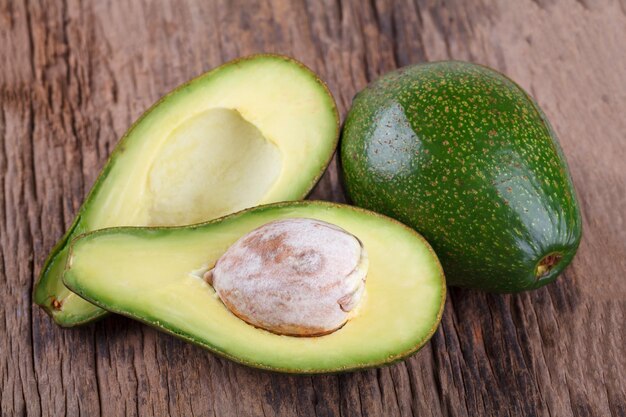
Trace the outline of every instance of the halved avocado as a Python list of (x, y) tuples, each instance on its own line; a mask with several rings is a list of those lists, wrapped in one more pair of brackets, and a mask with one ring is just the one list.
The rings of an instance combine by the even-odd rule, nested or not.
[[(65, 284), (82, 297), (110, 311), (134, 318), (235, 361), (254, 367), (293, 373), (314, 373), (343, 371), (388, 364), (414, 353), (424, 345), (436, 330), (442, 314), (446, 292), (444, 276), (437, 257), (429, 245), (418, 233), (396, 221), (373, 212), (348, 206), (324, 202), (303, 201), (269, 205), (251, 209), (201, 225), (171, 228), (118, 228), (92, 232), (74, 241), (64, 277)], [(311, 218), (337, 225), (357, 237), (369, 254), (369, 266), (366, 283), (366, 295), (355, 315), (342, 328), (328, 335), (315, 337), (282, 336), (251, 326), (230, 312), (198, 272), (213, 266), (217, 259), (240, 237), (269, 222), (287, 218)]]
[(61, 326), (74, 326), (100, 317), (107, 313), (70, 292), (61, 281), (69, 243), (75, 236), (88, 231), (117, 226), (165, 226), (189, 224), (214, 219), (256, 205), (304, 198), (320, 178), (335, 150), (338, 138), (338, 115), (334, 101), (326, 86), (315, 74), (298, 62), (286, 57), (273, 55), (257, 55), (225, 64), (179, 87), (159, 101), (132, 126), (116, 147), (69, 230), (52, 251), (43, 268), (34, 292), (34, 300)]

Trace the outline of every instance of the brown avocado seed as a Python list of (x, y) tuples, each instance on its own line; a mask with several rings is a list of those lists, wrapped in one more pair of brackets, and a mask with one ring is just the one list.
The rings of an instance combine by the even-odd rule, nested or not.
[(344, 325), (360, 302), (364, 292), (368, 263), (367, 253), (359, 240), (344, 229), (322, 221), (304, 218), (292, 218), (268, 223), (252, 231), (235, 242), (219, 259), (213, 269), (205, 274), (205, 280), (211, 284), (226, 307), (237, 316), (252, 325), (278, 334), (296, 336), (317, 336), (331, 333)]

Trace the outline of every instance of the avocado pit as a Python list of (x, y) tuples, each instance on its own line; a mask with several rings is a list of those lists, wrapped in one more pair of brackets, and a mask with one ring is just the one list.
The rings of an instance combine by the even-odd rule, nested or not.
[(331, 333), (343, 326), (354, 314), (363, 297), (368, 266), (368, 259), (366, 251), (359, 239), (340, 227), (322, 221), (304, 218), (292, 218), (268, 223), (252, 231), (235, 242), (219, 259), (214, 268), (205, 274), (204, 279), (212, 285), (225, 306), (234, 314), (251, 325), (282, 335), (299, 336), (318, 336)]

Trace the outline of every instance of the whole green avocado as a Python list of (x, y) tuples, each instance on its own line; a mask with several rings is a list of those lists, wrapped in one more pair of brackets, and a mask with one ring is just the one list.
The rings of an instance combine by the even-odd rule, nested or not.
[(343, 128), (341, 150), (342, 169), (347, 193), (355, 204), (396, 218), (421, 232), (433, 246), (443, 265), (448, 284), (496, 292), (516, 292), (538, 288), (555, 280), (575, 255), (581, 236), (581, 216), (566, 162), (554, 132), (545, 116), (533, 99), (512, 80), (489, 68), (465, 62), (445, 61), (410, 66), (388, 74), (371, 84), (356, 96)]

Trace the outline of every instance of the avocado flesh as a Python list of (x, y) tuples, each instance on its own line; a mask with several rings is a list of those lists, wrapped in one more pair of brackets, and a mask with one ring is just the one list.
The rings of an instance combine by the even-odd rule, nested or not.
[[(304, 201), (278, 204), (254, 208), (202, 225), (172, 228), (123, 228), (102, 230), (88, 234), (74, 242), (64, 279), (66, 285), (81, 296), (108, 310), (134, 318), (241, 363), (256, 367), (293, 373), (314, 373), (349, 370), (386, 364), (409, 355), (421, 348), (435, 331), (441, 317), (445, 296), (445, 284), (442, 270), (435, 254), (423, 238), (411, 229), (386, 217), (360, 209), (329, 203)], [(216, 260), (239, 238), (256, 228), (271, 221), (294, 217), (318, 219), (341, 227), (360, 238), (369, 255), (369, 266), (366, 284), (366, 294), (355, 315), (342, 328), (328, 335), (316, 337), (298, 337), (282, 336), (251, 326), (231, 313), (222, 303), (211, 286), (202, 279), (202, 271), (213, 266)]]
[(535, 102), (516, 84), (501, 74), (482, 66), (461, 62), (438, 62), (405, 68), (382, 77), (357, 95), (345, 122), (342, 138), (341, 159), (347, 192), (354, 204), (389, 215), (418, 230), (433, 246), (440, 258), (449, 284), (497, 292), (515, 292), (537, 288), (554, 280), (573, 258), (581, 239), (581, 216), (566, 162), (551, 126)]
[(76, 296), (63, 285), (61, 277), (70, 240), (82, 233), (107, 227), (181, 225), (206, 221), (256, 205), (303, 198), (310, 191), (325, 169), (336, 147), (338, 132), (338, 117), (333, 99), (325, 86), (310, 70), (289, 58), (272, 55), (259, 55), (230, 62), (179, 87), (159, 101), (134, 124), (119, 143), (78, 213), (73, 225), (52, 251), (35, 286), (34, 298), (61, 326), (74, 326), (100, 317), (107, 312)]

